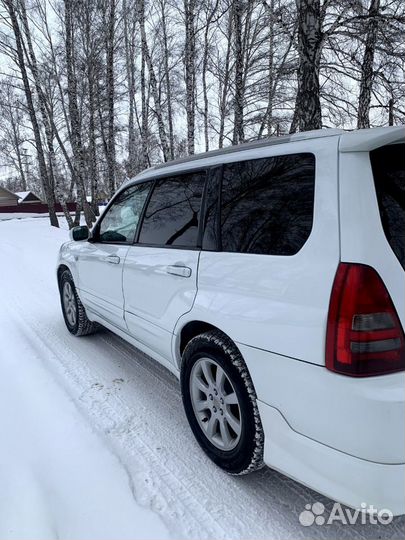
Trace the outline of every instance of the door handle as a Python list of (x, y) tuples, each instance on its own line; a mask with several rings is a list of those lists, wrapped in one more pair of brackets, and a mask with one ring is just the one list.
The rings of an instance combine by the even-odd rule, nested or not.
[(120, 262), (120, 257), (116, 255), (109, 255), (111, 256), (107, 256), (103, 259), (107, 262), (111, 264), (119, 264)]
[(186, 266), (174, 265), (170, 265), (166, 267), (166, 272), (169, 274), (175, 275), (187, 278), (191, 276), (192, 272), (191, 268), (190, 268)]

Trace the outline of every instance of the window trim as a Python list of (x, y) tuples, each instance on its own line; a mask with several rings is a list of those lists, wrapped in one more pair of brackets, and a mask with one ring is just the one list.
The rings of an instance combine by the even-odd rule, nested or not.
[[(108, 203), (102, 215), (95, 225), (94, 231), (97, 227), (97, 239), (90, 238), (91, 242), (103, 244), (135, 246), (156, 248), (188, 250), (219, 253), (229, 253), (241, 255), (276, 257), (292, 257), (298, 254), (304, 247), (307, 243), (313, 231), (315, 217), (316, 187), (316, 176), (317, 156), (315, 152), (310, 150), (290, 153), (274, 154), (256, 158), (244, 159), (237, 159), (233, 161), (208, 165), (190, 169), (182, 170), (175, 172), (168, 172), (138, 181), (117, 192)], [(227, 251), (222, 248), (222, 236), (221, 217), (222, 193), (224, 170), (224, 166), (239, 163), (297, 155), (310, 153), (314, 158), (314, 196), (311, 229), (305, 242), (297, 252), (289, 255), (273, 254), (259, 254), (231, 251)], [(196, 246), (192, 247), (189, 246), (152, 244), (139, 242), (139, 238), (147, 207), (149, 203), (157, 182), (164, 179), (169, 178), (185, 176), (189, 176), (198, 173), (205, 173), (205, 179), (201, 198), (200, 215), (198, 229)], [(99, 229), (102, 221), (116, 198), (121, 193), (134, 186), (146, 184), (147, 183), (152, 183), (151, 188), (145, 200), (142, 210), (132, 242), (101, 242), (98, 238)], [(203, 240), (205, 232), (205, 221), (207, 209), (207, 193), (210, 185), (213, 181), (213, 173), (219, 175), (219, 180), (216, 187), (218, 202), (216, 209), (217, 230), (217, 239), (215, 249), (203, 249)]]
[[(201, 251), (203, 231), (202, 232), (203, 222), (203, 210), (205, 210), (205, 200), (206, 188), (208, 181), (210, 167), (199, 167), (199, 168), (188, 170), (184, 170), (177, 172), (166, 173), (144, 181), (152, 181), (153, 185), (149, 193), (142, 211), (138, 225), (134, 241), (131, 245), (135, 246), (146, 247), (170, 249)], [(143, 224), (147, 208), (158, 181), (166, 179), (193, 175), (199, 173), (204, 173), (205, 176), (203, 184), (200, 207), (200, 216), (197, 234), (197, 241), (195, 246), (168, 245), (164, 244), (158, 244), (142, 243), (138, 241)]]
[[(209, 166), (204, 194), (204, 213), (202, 219), (201, 251), (206, 252), (222, 252), (221, 239), (221, 225), (220, 221), (221, 213), (222, 191), (222, 181), (223, 177), (224, 163)], [(211, 186), (216, 194), (216, 198), (217, 202), (215, 214), (216, 226), (217, 229), (215, 247), (212, 249), (203, 248), (203, 242), (206, 229), (204, 225), (206, 220), (207, 210), (207, 203), (208, 191)], [(216, 179), (216, 175), (218, 175), (218, 179)]]
[(100, 228), (102, 223), (104, 219), (114, 202), (120, 195), (124, 193), (128, 190), (136, 186), (146, 184), (151, 180), (145, 180), (145, 181), (132, 184), (128, 186), (123, 189), (116, 192), (107, 205), (103, 213), (100, 218), (95, 225), (92, 231), (92, 236), (90, 240), (93, 243), (104, 245), (112, 245), (131, 246), (133, 242), (137, 235), (141, 219), (144, 213), (145, 205), (148, 200), (153, 189), (153, 185), (149, 192), (144, 203), (140, 217), (135, 232), (133, 239), (130, 241), (104, 241), (100, 240)]

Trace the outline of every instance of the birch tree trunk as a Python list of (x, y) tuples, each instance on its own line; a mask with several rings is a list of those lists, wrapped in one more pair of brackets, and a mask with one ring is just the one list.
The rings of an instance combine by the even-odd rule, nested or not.
[(59, 227), (58, 219), (55, 210), (55, 199), (47, 169), (45, 155), (42, 143), (40, 129), (35, 110), (34, 102), (26, 67), (24, 55), (25, 46), (13, 0), (3, 0), (9, 14), (16, 44), (17, 64), (21, 73), (27, 105), (34, 136), (40, 175), (43, 189), (49, 211), (50, 222), (52, 226)]
[(41, 83), (41, 78), (31, 36), (26, 9), (25, 0), (20, 0), (20, 13), (26, 41), (27, 45), (27, 49), (26, 53), (28, 64), (34, 80), (42, 122), (44, 128), (48, 154), (48, 175), (54, 203), (57, 201), (61, 204), (66, 220), (71, 229), (73, 223), (65, 201), (64, 195), (61, 188), (59, 179), (56, 174), (57, 169), (54, 143), (55, 133), (55, 124), (53, 120), (53, 112), (48, 104), (46, 95)]
[(110, 198), (114, 194), (116, 187), (115, 173), (116, 165), (115, 139), (114, 106), (115, 98), (114, 75), (114, 58), (115, 36), (115, 0), (109, 0), (108, 28), (106, 44), (106, 76), (107, 90), (108, 112), (108, 132), (107, 143), (108, 149), (106, 157), (107, 161), (107, 169)]
[(141, 78), (140, 82), (141, 86), (141, 141), (142, 147), (143, 167), (145, 168), (149, 166), (149, 155), (148, 151), (149, 131), (149, 110), (147, 97), (146, 84), (146, 67), (145, 50), (142, 45), (141, 62)]
[(224, 68), (224, 76), (222, 84), (222, 88), (220, 92), (220, 100), (219, 104), (220, 118), (219, 137), (218, 144), (219, 148), (223, 148), (224, 138), (226, 111), (227, 102), (228, 98), (230, 75), (230, 62), (232, 42), (232, 37), (233, 33), (232, 28), (232, 12), (228, 18), (228, 24), (226, 40), (227, 40), (227, 45)]
[(97, 40), (92, 27), (92, 20), (95, 13), (94, 6), (94, 2), (90, 0), (83, 5), (81, 10), (83, 21), (83, 34), (85, 67), (85, 71), (87, 80), (88, 94), (88, 157), (87, 162), (91, 193), (91, 206), (95, 215), (99, 215), (98, 204), (98, 190), (99, 178), (97, 162), (96, 123), (96, 101), (95, 97), (96, 91), (96, 65), (97, 57), (96, 52)]
[(369, 117), (372, 87), (373, 83), (373, 66), (376, 42), (378, 31), (378, 18), (380, 7), (380, 0), (371, 0), (368, 12), (368, 19), (366, 40), (364, 54), (361, 70), (360, 92), (358, 106), (357, 128), (370, 128), (370, 121)]
[(165, 0), (160, 0), (161, 18), (163, 38), (164, 54), (164, 78), (166, 91), (169, 137), (170, 159), (174, 159), (174, 135), (173, 120), (172, 99), (172, 95), (170, 75), (169, 57), (170, 53), (169, 52), (166, 17), (166, 4)]
[(87, 201), (84, 180), (84, 173), (85, 169), (84, 164), (83, 151), (79, 113), (77, 98), (77, 84), (74, 66), (74, 50), (73, 37), (74, 33), (73, 28), (72, 0), (64, 0), (65, 14), (64, 12), (65, 34), (66, 64), (67, 72), (69, 112), (70, 117), (71, 139), (71, 145), (74, 158), (74, 164), (76, 183), (79, 197), (87, 226), (90, 228), (95, 218), (94, 212)]
[(144, 4), (144, 0), (138, 0), (138, 17), (141, 33), (142, 54), (148, 68), (152, 95), (154, 103), (156, 116), (158, 125), (158, 130), (162, 147), (164, 162), (169, 161), (170, 155), (162, 109), (155, 72), (148, 46), (146, 35), (145, 24)]
[(274, 23), (275, 25), (274, 16), (274, 0), (270, 0), (270, 3), (264, 2), (267, 11), (269, 32), (268, 41), (269, 46), (268, 57), (268, 102), (266, 110), (261, 123), (258, 135), (259, 140), (262, 136), (265, 128), (267, 125), (267, 135), (271, 137), (272, 125), (273, 102), (275, 89), (274, 59)]
[(185, 24), (185, 60), (184, 58), (185, 68), (186, 98), (187, 132), (187, 142), (188, 154), (190, 155), (194, 154), (195, 148), (195, 29), (194, 25), (195, 13), (195, 0), (184, 0)]
[(202, 78), (203, 94), (204, 108), (203, 112), (204, 124), (204, 129), (205, 151), (209, 151), (209, 103), (208, 99), (207, 78), (207, 74), (209, 54), (209, 35), (211, 23), (214, 16), (218, 8), (219, 0), (216, 0), (212, 8), (208, 13), (204, 31), (204, 47), (202, 67)]
[(99, 215), (98, 206), (98, 183), (99, 183), (97, 162), (96, 141), (95, 114), (96, 116), (95, 101), (95, 78), (93, 66), (93, 62), (90, 60), (87, 71), (89, 92), (89, 146), (88, 150), (89, 156), (89, 173), (91, 184), (91, 198), (93, 211), (95, 215)]
[(296, 102), (296, 110), (297, 118), (300, 131), (304, 131), (322, 128), (322, 123), (320, 97), (319, 77), (322, 42), (320, 8), (320, 0), (299, 0), (298, 21), (298, 51), (299, 57), (298, 80), (298, 88)]
[(127, 75), (128, 95), (128, 153), (127, 174), (129, 178), (135, 176), (136, 152), (135, 119), (135, 54), (134, 37), (135, 31), (134, 26), (132, 23), (134, 18), (130, 8), (128, 10), (126, 0), (123, 0), (124, 35), (125, 53), (125, 62)]
[(242, 43), (242, 19), (243, 11), (242, 0), (235, 0), (233, 10), (234, 40), (235, 70), (235, 79), (234, 84), (235, 88), (234, 103), (234, 124), (232, 144), (235, 145), (244, 141), (243, 114), (243, 101), (244, 97), (243, 86), (243, 73), (244, 63)]

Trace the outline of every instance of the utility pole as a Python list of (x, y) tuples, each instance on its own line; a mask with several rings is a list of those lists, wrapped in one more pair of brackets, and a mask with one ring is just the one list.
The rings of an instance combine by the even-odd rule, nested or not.
[(21, 155), (25, 170), (25, 174), (21, 175), (22, 177), (22, 183), (23, 191), (26, 191), (28, 186), (30, 185), (30, 171), (29, 166), (30, 168), (31, 157), (27, 149), (23, 148), (22, 147)]
[(389, 113), (388, 122), (389, 126), (393, 126), (394, 124), (394, 100), (395, 99), (391, 98), (388, 105)]

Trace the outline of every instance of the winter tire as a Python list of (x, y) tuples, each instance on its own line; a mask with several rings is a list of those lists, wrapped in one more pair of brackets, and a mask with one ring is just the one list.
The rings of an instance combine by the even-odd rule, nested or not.
[(59, 282), (62, 310), (65, 322), (69, 332), (76, 336), (84, 336), (92, 333), (97, 329), (97, 325), (89, 320), (87, 316), (83, 305), (81, 302), (76, 290), (72, 276), (69, 270), (65, 270), (61, 275)]
[(220, 331), (211, 331), (193, 338), (187, 345), (182, 356), (181, 384), (183, 403), (190, 426), (199, 444), (212, 461), (230, 474), (246, 474), (263, 466), (263, 451), (264, 437), (256, 400), (255, 390), (243, 358), (234, 343)]

